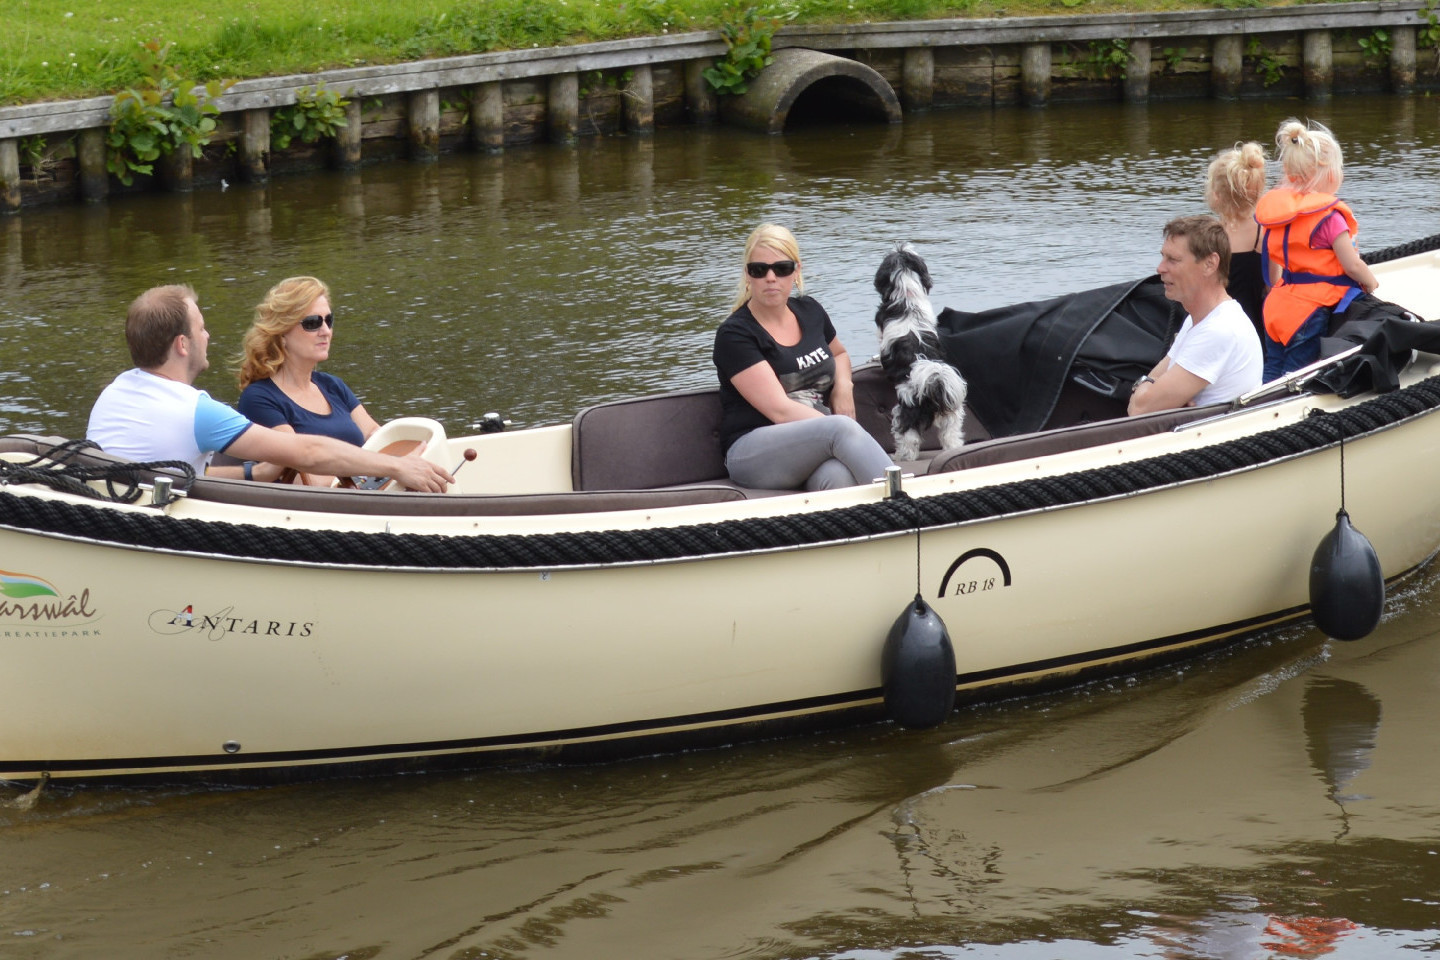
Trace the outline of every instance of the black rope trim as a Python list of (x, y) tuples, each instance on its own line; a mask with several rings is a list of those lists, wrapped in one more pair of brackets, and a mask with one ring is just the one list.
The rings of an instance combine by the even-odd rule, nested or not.
[(1355, 438), (1440, 407), (1439, 376), (1337, 412), (1213, 446), (1058, 476), (1039, 478), (909, 500), (885, 500), (828, 511), (656, 529), (545, 534), (460, 536), (285, 529), (255, 525), (173, 518), (153, 513), (113, 510), (0, 492), (0, 525), (125, 545), (246, 558), (365, 567), (462, 568), (538, 568), (669, 560), (821, 544), (965, 522), (1125, 495), (1248, 468), (1333, 445), (1340, 437)]
[(1440, 233), (1429, 237), (1389, 247), (1362, 256), (1363, 260), (1368, 264), (1377, 264), (1404, 257), (1440, 249)]

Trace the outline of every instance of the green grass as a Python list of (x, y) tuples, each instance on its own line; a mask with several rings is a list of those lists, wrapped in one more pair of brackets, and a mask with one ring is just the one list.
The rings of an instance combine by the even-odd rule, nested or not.
[[(734, 0), (402, 0), (194, 0), (185, 4), (107, 0), (7, 0), (0, 8), (0, 105), (105, 95), (135, 84), (141, 75), (133, 54), (140, 43), (158, 38), (175, 44), (170, 59), (188, 80), (237, 79), (473, 53), (715, 28), (735, 8)], [(885, 0), (759, 0), (754, 4), (765, 13), (790, 17), (797, 23), (851, 22), (966, 17), (1071, 14), (1143, 9), (1194, 9), (1289, 5), (1286, 0)]]

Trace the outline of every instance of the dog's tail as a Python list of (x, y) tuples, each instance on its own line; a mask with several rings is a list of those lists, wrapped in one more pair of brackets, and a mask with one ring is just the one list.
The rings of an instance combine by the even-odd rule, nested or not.
[(942, 410), (960, 410), (964, 403), (967, 391), (966, 383), (956, 368), (950, 364), (921, 356), (915, 360), (906, 379), (897, 385), (897, 393), (901, 401), (913, 406), (922, 401), (927, 401)]

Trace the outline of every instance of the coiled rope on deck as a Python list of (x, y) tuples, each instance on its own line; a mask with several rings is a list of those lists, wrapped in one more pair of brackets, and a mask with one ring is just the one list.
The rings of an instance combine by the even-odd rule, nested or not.
[[(135, 503), (142, 494), (141, 484), (150, 482), (158, 471), (172, 471), (181, 474), (178, 490), (187, 490), (197, 475), (192, 465), (182, 461), (121, 462), (99, 463), (82, 459), (81, 455), (88, 450), (101, 448), (93, 442), (83, 439), (64, 441), (31, 460), (15, 463), (0, 459), (0, 484), (41, 484), (60, 491), (90, 498), (123, 503)], [(104, 482), (106, 492), (102, 493), (89, 486), (89, 482)], [(173, 491), (164, 502), (168, 503), (177, 497)]]
[(1095, 469), (901, 501), (881, 501), (827, 511), (654, 529), (564, 533), (457, 536), (284, 529), (255, 525), (173, 518), (147, 512), (115, 510), (0, 492), (0, 522), (13, 527), (125, 545), (223, 556), (369, 567), (405, 567), (430, 569), (541, 568), (682, 559), (833, 543), (856, 538), (914, 531), (918, 522), (922, 529), (1122, 496), (1224, 474), (1303, 454), (1374, 432), (1440, 407), (1440, 377), (1333, 413), (1220, 444)]

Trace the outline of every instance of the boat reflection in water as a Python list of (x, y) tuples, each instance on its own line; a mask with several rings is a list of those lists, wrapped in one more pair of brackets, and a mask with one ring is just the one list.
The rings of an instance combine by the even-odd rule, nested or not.
[(1306, 687), (1303, 714), (1311, 763), (1328, 786), (1328, 794), (1343, 810), (1345, 802), (1366, 799), (1363, 795), (1349, 795), (1344, 792), (1357, 776), (1369, 767), (1381, 720), (1380, 702), (1359, 684), (1337, 678), (1314, 678)]
[[(971, 761), (958, 763), (950, 782), (909, 799), (895, 808), (891, 850), (916, 918), (891, 930), (911, 945), (940, 944), (933, 956), (993, 957), (1146, 956), (1201, 958), (1376, 956), (1437, 943), (1434, 891), (1440, 888), (1440, 850), (1435, 841), (1437, 771), (1428, 754), (1440, 745), (1430, 713), (1440, 659), (1433, 634), (1412, 635), (1404, 621), (1390, 621), (1362, 650), (1312, 642), (1299, 632), (1224, 664), (1221, 656), (1195, 668), (1133, 684), (1105, 683), (1065, 702), (1015, 711), (1018, 729), (992, 729), (962, 743)], [(1402, 599), (1413, 620), (1436, 611), (1436, 581), (1432, 578)], [(1052, 945), (1013, 942), (1038, 928)], [(947, 951), (958, 928), (966, 931), (967, 948)], [(1242, 679), (1230, 670), (1244, 662), (1259, 671)], [(879, 951), (883, 957), (911, 957), (906, 951)]]

